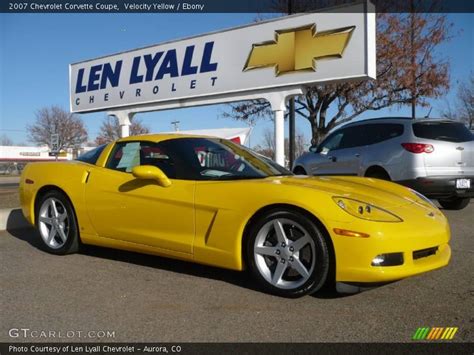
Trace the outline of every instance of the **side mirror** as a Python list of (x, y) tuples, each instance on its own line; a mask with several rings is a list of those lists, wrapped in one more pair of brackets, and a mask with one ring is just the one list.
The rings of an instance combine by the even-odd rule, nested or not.
[(153, 180), (157, 181), (158, 184), (163, 187), (169, 187), (172, 183), (160, 168), (150, 165), (143, 165), (141, 166), (135, 166), (132, 170), (132, 175), (138, 179)]
[(316, 153), (316, 152), (318, 148), (318, 146), (311, 146), (309, 149), (310, 152), (315, 153)]

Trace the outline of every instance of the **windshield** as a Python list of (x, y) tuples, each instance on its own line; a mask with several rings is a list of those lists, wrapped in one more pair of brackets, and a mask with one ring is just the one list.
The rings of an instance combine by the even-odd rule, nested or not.
[(79, 161), (95, 165), (99, 157), (104, 149), (106, 145), (104, 144), (80, 155), (76, 160)]
[(259, 156), (247, 148), (224, 139), (200, 138), (181, 138), (160, 142), (157, 145), (168, 158), (169, 164), (172, 165), (176, 173), (176, 178), (180, 179), (205, 180), (229, 180), (263, 178), (271, 176), (292, 175), (290, 171), (282, 167), (270, 160)]

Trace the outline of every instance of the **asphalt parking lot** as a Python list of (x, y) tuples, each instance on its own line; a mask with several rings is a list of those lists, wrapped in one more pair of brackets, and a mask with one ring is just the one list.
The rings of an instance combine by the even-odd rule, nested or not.
[(19, 196), (18, 192), (19, 180), (19, 176), (10, 176), (0, 175), (0, 208), (14, 208), (19, 206)]
[[(452, 260), (449, 267), (354, 295), (342, 296), (332, 292), (327, 292), (294, 300), (280, 298), (261, 293), (246, 274), (157, 257), (93, 247), (89, 247), (79, 254), (64, 256), (53, 256), (40, 250), (36, 232), (31, 229), (0, 232), (1, 303), (0, 342), (88, 341), (126, 342), (133, 341), (156, 342), (343, 342), (408, 342), (418, 327), (460, 327), (453, 341), (474, 342), (474, 287), (473, 283), (474, 255), (474, 202), (469, 207), (461, 211), (445, 211), (452, 226)], [(11, 338), (11, 328), (25, 328), (38, 333), (19, 334)], [(95, 331), (91, 338), (82, 338), (88, 331)], [(43, 337), (41, 331), (56, 332)], [(108, 331), (111, 337), (97, 338)]]

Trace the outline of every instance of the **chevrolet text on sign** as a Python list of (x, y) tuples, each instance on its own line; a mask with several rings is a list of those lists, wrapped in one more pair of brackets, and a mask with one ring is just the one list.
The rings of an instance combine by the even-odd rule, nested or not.
[(365, 11), (367, 4), (363, 3), (348, 8), (347, 13), (332, 12), (297, 15), (238, 28), (208, 34), (111, 55), (70, 65), (70, 103), (72, 112), (84, 112), (136, 106), (234, 93), (338, 80), (375, 78), (375, 13)]

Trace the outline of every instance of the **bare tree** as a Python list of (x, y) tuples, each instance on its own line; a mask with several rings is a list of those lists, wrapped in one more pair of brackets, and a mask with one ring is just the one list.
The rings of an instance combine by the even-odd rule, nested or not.
[(29, 140), (39, 145), (47, 145), (51, 148), (51, 134), (55, 133), (59, 134), (59, 150), (76, 147), (87, 141), (88, 135), (82, 119), (78, 116), (62, 109), (57, 106), (52, 106), (39, 109), (36, 113), (36, 119), (35, 123), (26, 126)]
[[(253, 150), (260, 154), (261, 154), (270, 158), (274, 157), (275, 147), (275, 138), (273, 132), (269, 129), (265, 129), (263, 133), (263, 140), (262, 144), (254, 147)], [(299, 157), (301, 155), (307, 150), (305, 143), (306, 140), (304, 136), (301, 132), (296, 132), (295, 138), (295, 157)], [(289, 150), (289, 139), (285, 137), (284, 145), (285, 155), (288, 156)]]
[(469, 80), (464, 82), (461, 82), (458, 87), (456, 98), (453, 103), (446, 99), (445, 107), (441, 111), (441, 115), (442, 117), (460, 121), (465, 123), (470, 129), (474, 129), (474, 72), (471, 72)]
[(468, 83), (462, 83), (459, 88), (458, 97), (461, 104), (461, 112), (460, 116), (462, 120), (464, 120), (470, 129), (474, 129), (474, 73), (472, 73)]
[(263, 145), (264, 149), (268, 150), (272, 152), (272, 156), (275, 151), (275, 138), (273, 132), (269, 129), (268, 128), (264, 130), (263, 137)]
[(13, 142), (7, 135), (3, 134), (0, 137), (0, 146), (13, 146), (14, 144)]
[(465, 82), (460, 85), (458, 92), (458, 100), (460, 104), (460, 116), (459, 114), (460, 119), (464, 121), (468, 125), (469, 129), (474, 129), (474, 72), (471, 72), (470, 78), (468, 82)]
[(305, 137), (304, 134), (300, 133), (301, 132), (296, 132), (295, 139), (295, 157), (297, 158), (307, 151), (307, 147), (308, 149), (306, 142), (307, 142)]
[[(449, 40), (450, 25), (445, 15), (434, 13), (415, 13), (411, 14), (401, 13), (377, 13), (377, 80), (355, 81), (323, 85), (317, 85), (310, 87), (305, 95), (296, 98), (296, 113), (310, 122), (312, 133), (311, 144), (317, 144), (332, 129), (355, 118), (366, 111), (377, 111), (390, 106), (409, 105), (416, 101), (416, 104), (423, 107), (428, 105), (426, 98), (438, 98), (449, 88), (448, 62), (436, 55), (435, 49), (440, 44)], [(244, 121), (266, 117), (272, 117), (269, 103), (263, 99), (230, 104), (230, 110), (222, 116)]]
[[(118, 120), (110, 116), (106, 116), (103, 121), (100, 130), (99, 135), (96, 137), (95, 142), (98, 145), (105, 144), (116, 140), (121, 137), (121, 128), (119, 124)], [(150, 132), (149, 128), (142, 124), (141, 120), (134, 119), (130, 127), (130, 135), (139, 135), (146, 134)]]

